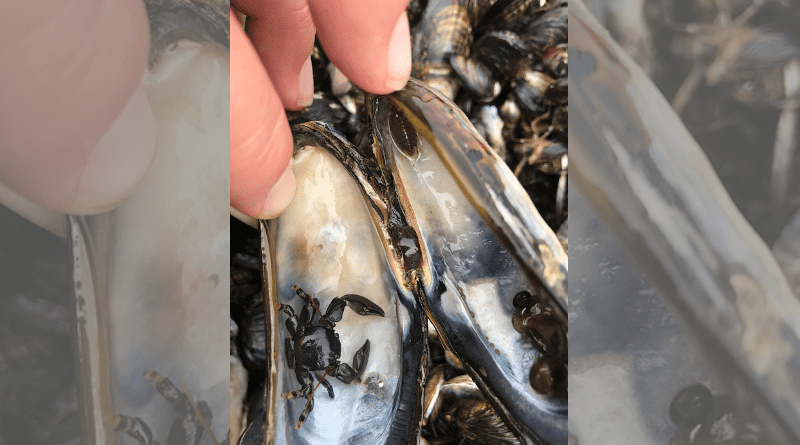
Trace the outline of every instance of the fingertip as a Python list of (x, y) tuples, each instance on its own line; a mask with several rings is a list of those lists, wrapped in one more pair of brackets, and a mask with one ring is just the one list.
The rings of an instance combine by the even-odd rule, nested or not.
[(254, 228), (258, 229), (258, 220), (255, 218), (245, 214), (240, 211), (232, 206), (230, 206), (230, 215), (234, 217), (240, 221)]
[(408, 0), (389, 0), (383, 3), (381, 8), (375, 8), (370, 0), (339, 0), (334, 7), (326, 0), (309, 0), (318, 37), (329, 59), (356, 85), (364, 91), (375, 94), (387, 94), (403, 87), (406, 83), (411, 70), (411, 51), (409, 25), (405, 11)]
[(313, 102), (314, 86), (313, 74), (311, 57), (309, 56), (304, 63), (301, 69), (298, 82), (298, 90), (296, 103), (299, 110), (309, 105)]
[[(2, 157), (0, 180), (25, 197), (52, 210), (71, 211), (80, 191), (82, 178), (92, 157), (132, 98), (147, 67), (150, 42), (147, 11), (143, 2), (134, 0), (116, 2), (112, 9), (102, 2), (28, 2), (19, 4), (0, 30), (0, 59), (5, 61), (0, 72), (0, 101), (3, 105), (0, 115), (0, 150)], [(117, 200), (107, 196), (102, 199), (110, 206)], [(132, 141), (117, 140), (113, 142), (132, 145)]]
[(139, 86), (117, 119), (99, 141), (90, 155), (78, 187), (74, 202), (64, 209), (68, 213), (85, 215), (105, 212), (115, 207), (131, 194), (147, 173), (155, 154), (156, 142), (156, 128), (155, 119), (144, 89)]
[(292, 168), (288, 166), (274, 185), (267, 193), (266, 197), (260, 204), (260, 206), (252, 205), (248, 207), (246, 203), (231, 204), (231, 214), (240, 220), (256, 228), (258, 219), (266, 220), (275, 218), (279, 216), (287, 209), (293, 200), (296, 192), (296, 183)]
[(278, 114), (267, 118), (275, 119), (274, 124), (261, 130), (244, 145), (231, 145), (230, 169), (231, 206), (250, 217), (261, 219), (270, 219), (282, 213), (294, 196), (294, 177), (289, 166), (292, 152), (292, 138), (288, 123), (280, 108)]
[(410, 35), (409, 25), (406, 13), (404, 11), (400, 16), (391, 36), (388, 51), (388, 55), (386, 87), (394, 91), (402, 89), (407, 82), (411, 71), (411, 58)]
[(266, 70), (269, 74), (270, 79), (283, 103), (283, 108), (291, 110), (301, 109), (313, 101), (313, 77), (310, 57), (314, 44), (316, 32), (308, 5), (305, 0), (288, 0), (261, 3), (260, 10), (253, 11), (255, 15), (248, 17), (246, 31)]
[(275, 218), (284, 212), (292, 202), (296, 191), (296, 183), (292, 168), (289, 165), (269, 192), (264, 203), (264, 207), (261, 213), (257, 215), (258, 219), (271, 219)]

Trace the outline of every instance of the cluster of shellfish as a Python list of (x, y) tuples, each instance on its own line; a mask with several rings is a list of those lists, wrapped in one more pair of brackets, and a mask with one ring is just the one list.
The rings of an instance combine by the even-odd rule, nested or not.
[[(568, 46), (567, 41), (567, 2), (522, 0), (508, 1), (452, 1), (430, 0), (422, 13), (411, 12), (414, 60), (412, 75), (429, 84), (454, 101), (468, 116), (480, 134), (507, 163), (528, 191), (545, 220), (556, 230), (566, 220), (567, 210), (566, 192), (568, 111), (567, 102)], [(412, 2), (412, 12), (421, 2)]]
[[(417, 436), (429, 443), (562, 443), (566, 438), (566, 273), (567, 200), (566, 2), (500, 1), (432, 1), (425, 5), (413, 1), (408, 10), (415, 52), (413, 74), (427, 83), (412, 80), (404, 91), (383, 98), (363, 94), (329, 64), (319, 45), (312, 55), (316, 90), (314, 103), (304, 110), (288, 113), (295, 133), (294, 171), (298, 179), (298, 195), (311, 197), (305, 203), (294, 202), (285, 215), (268, 225), (274, 238), (268, 249), (250, 229), (233, 221), (231, 281), (231, 354), (243, 367), (232, 373), (246, 412), (231, 433), (247, 445), (272, 434), (276, 443), (318, 443), (322, 437), (337, 443), (407, 443)], [(328, 329), (331, 303), (346, 294), (363, 296), (387, 315), (368, 318), (345, 310), (335, 332)], [(351, 361), (356, 374), (349, 384), (331, 379), (337, 368)], [(261, 260), (271, 255), (276, 270), (270, 276)], [(505, 173), (485, 177), (503, 159)], [(297, 337), (302, 328), (317, 335), (314, 340)], [(311, 296), (301, 302), (299, 287)], [(264, 307), (262, 292), (274, 302)], [(528, 240), (541, 241), (534, 252)]]
[(795, 25), (800, 17), (800, 10), (794, 3), (741, 1), (717, 4), (713, 2), (648, 0), (642, 2), (642, 27), (652, 41), (651, 69), (653, 81), (670, 101), (706, 154), (735, 203), (758, 233), (771, 245), (775, 242), (790, 219), (800, 208), (800, 195), (797, 179), (800, 168), (795, 131), (798, 90), (797, 79), (800, 74), (800, 36)]
[(726, 444), (755, 444), (764, 443), (764, 427), (751, 419), (752, 415), (736, 408), (735, 402), (731, 396), (723, 395), (714, 395), (704, 384), (693, 384), (683, 389), (676, 394), (669, 407), (669, 418), (679, 428), (670, 441), (670, 445), (683, 445), (713, 443)]

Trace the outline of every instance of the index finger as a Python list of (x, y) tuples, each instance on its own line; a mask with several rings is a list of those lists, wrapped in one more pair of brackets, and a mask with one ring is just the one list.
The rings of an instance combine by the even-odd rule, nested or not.
[(409, 0), (385, 0), (378, 8), (372, 0), (309, 0), (309, 4), (319, 39), (327, 56), (351, 81), (366, 91), (376, 94), (387, 94), (402, 88), (406, 83), (411, 71), (411, 55), (409, 26), (405, 11)]

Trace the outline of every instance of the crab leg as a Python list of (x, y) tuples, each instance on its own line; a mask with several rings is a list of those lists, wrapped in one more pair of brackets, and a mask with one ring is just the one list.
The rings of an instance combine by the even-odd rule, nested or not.
[(159, 445), (159, 443), (153, 440), (151, 431), (147, 424), (140, 418), (122, 415), (118, 415), (114, 417), (115, 430), (124, 432), (129, 436), (136, 440), (141, 445)]
[(292, 288), (298, 296), (306, 302), (301, 313), (300, 320), (300, 324), (306, 326), (313, 318), (313, 311), (309, 308), (313, 307), (313, 310), (317, 312), (322, 320), (325, 318), (319, 308), (319, 300), (311, 297), (301, 288), (292, 284)]
[(344, 309), (347, 305), (355, 312), (360, 315), (374, 315), (385, 316), (383, 309), (379, 306), (363, 296), (354, 294), (348, 294), (341, 297), (334, 298), (329, 305), (324, 318), (335, 323), (340, 321), (343, 316)]
[(301, 397), (308, 397), (310, 393), (313, 396), (313, 391), (311, 390), (313, 382), (313, 375), (306, 369), (298, 369), (296, 372), (297, 379), (301, 382), (302, 388), (298, 390), (293, 391), (281, 395), (285, 399), (295, 399)]
[(308, 395), (306, 404), (304, 410), (303, 410), (295, 427), (295, 430), (299, 430), (302, 426), (310, 413), (313, 410), (314, 404), (313, 394), (309, 396)]
[(306, 404), (303, 411), (300, 416), (298, 421), (295, 427), (296, 431), (300, 429), (310, 413), (313, 410), (314, 402), (313, 396), (320, 384), (322, 384), (328, 391), (330, 397), (333, 398), (334, 396), (332, 387), (329, 382), (325, 381), (325, 378), (330, 370), (326, 370), (325, 374), (319, 379), (318, 383), (314, 388), (309, 395), (306, 396), (307, 400)]
[[(325, 387), (327, 391), (330, 398), (334, 398), (334, 393), (332, 385), (329, 382), (325, 380), (325, 376), (323, 376), (319, 381), (318, 385), (321, 384)], [(327, 375), (328, 371), (326, 371)]]
[(281, 304), (279, 307), (279, 310), (285, 313), (288, 317), (286, 321), (286, 326), (292, 337), (296, 335), (299, 329), (299, 325), (298, 320), (291, 306)]

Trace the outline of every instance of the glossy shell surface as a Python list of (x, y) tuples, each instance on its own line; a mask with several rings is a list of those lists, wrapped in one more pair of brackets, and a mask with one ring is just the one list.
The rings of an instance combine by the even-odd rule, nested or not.
[[(277, 400), (276, 442), (313, 443), (323, 437), (338, 443), (405, 443), (419, 434), (421, 399), (420, 367), (425, 354), (423, 312), (429, 316), (447, 344), (467, 365), (468, 371), (500, 415), (524, 443), (562, 443), (566, 438), (566, 400), (547, 398), (534, 393), (528, 375), (539, 354), (513, 327), (513, 296), (523, 290), (546, 294), (559, 307), (566, 307), (566, 255), (554, 233), (547, 227), (506, 165), (493, 154), (456, 106), (414, 79), (404, 90), (386, 97), (371, 98), (371, 121), (375, 142), (370, 155), (364, 155), (324, 125), (311, 123), (294, 128), (296, 148), (293, 164), (298, 181), (298, 197), (275, 225), (276, 303), (300, 305), (290, 287), (294, 283), (319, 299), (323, 308), (335, 297), (354, 292), (370, 299), (386, 310), (387, 318), (378, 320), (347, 313), (337, 329), (342, 341), (342, 357), (346, 361), (368, 338), (372, 344), (367, 370), (359, 381), (347, 386), (334, 383), (335, 400), (321, 392), (315, 395), (315, 408), (302, 428), (296, 431), (285, 428), (302, 410), (303, 402)], [(281, 353), (277, 354), (279, 394), (298, 386)]]
[[(421, 332), (419, 314), (411, 314), (405, 304), (413, 304), (413, 297), (401, 294), (388, 267), (386, 258), (360, 193), (352, 179), (335, 158), (323, 150), (311, 145), (298, 148), (292, 164), (297, 180), (297, 198), (277, 221), (275, 229), (275, 246), (279, 267), (276, 281), (279, 302), (300, 309), (301, 301), (289, 286), (297, 285), (319, 300), (321, 308), (325, 308), (334, 297), (352, 293), (364, 296), (382, 308), (386, 317), (366, 317), (358, 315), (348, 308), (336, 327), (342, 346), (341, 361), (348, 362), (367, 339), (371, 344), (368, 362), (362, 376), (351, 384), (345, 384), (335, 379), (327, 378), (334, 388), (335, 398), (331, 399), (323, 389), (315, 393), (315, 407), (300, 430), (292, 429), (305, 404), (304, 399), (286, 401), (278, 398), (276, 424), (288, 426), (276, 432), (276, 443), (378, 444), (387, 442), (393, 436), (391, 420), (403, 415), (397, 413), (401, 399), (403, 368), (403, 342), (412, 342), (412, 317), (416, 317), (417, 330)], [(284, 393), (299, 388), (294, 372), (288, 368), (282, 351), (278, 359), (279, 380), (278, 391)], [(281, 346), (287, 333), (281, 316)], [(420, 347), (416, 367), (418, 371), (422, 351)], [(408, 381), (407, 385), (417, 385), (417, 381)]]
[[(467, 366), (470, 374), (510, 427), (526, 441), (543, 440), (548, 443), (560, 443), (566, 439), (566, 401), (549, 398), (536, 393), (530, 385), (530, 370), (539, 355), (523, 337), (516, 332), (511, 321), (514, 312), (513, 297), (522, 290), (553, 295), (555, 305), (566, 306), (566, 255), (557, 239), (538, 214), (512, 173), (476, 133), (461, 111), (427, 86), (412, 80), (402, 92), (375, 99), (374, 130), (394, 175), (396, 187), (405, 195), (416, 220), (428, 260), (422, 263), (431, 269), (422, 275), (431, 279), (425, 283), (424, 308), (446, 342)], [(400, 118), (414, 123), (417, 137), (413, 154), (399, 146), (409, 141), (399, 141), (390, 130)]]

